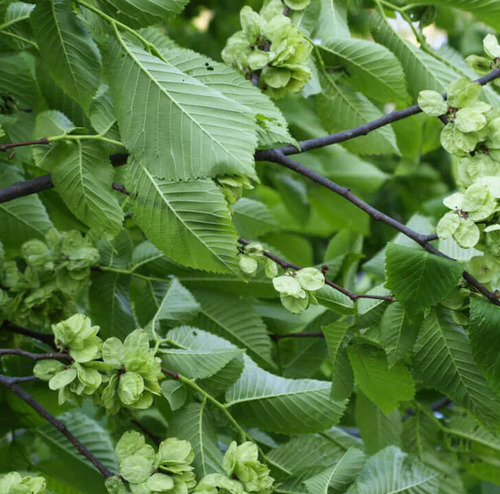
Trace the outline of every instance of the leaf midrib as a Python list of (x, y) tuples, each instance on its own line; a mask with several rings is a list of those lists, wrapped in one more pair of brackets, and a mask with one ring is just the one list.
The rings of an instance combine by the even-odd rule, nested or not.
[[(173, 98), (170, 94), (152, 75), (149, 71), (135, 56), (128, 48), (119, 34), (116, 35), (120, 44), (130, 57), (150, 80), (156, 85), (160, 92), (166, 96), (181, 112), (189, 117), (190, 121), (196, 125), (210, 140), (216, 143), (230, 156), (237, 162), (241, 164), (245, 168), (239, 157), (235, 155), (228, 149), (217, 139), (211, 134), (182, 106)], [(176, 70), (175, 67), (170, 64), (163, 58), (157, 58), (167, 65), (169, 65)], [(231, 101), (220, 93), (219, 94), (222, 99), (226, 99), (230, 103)]]

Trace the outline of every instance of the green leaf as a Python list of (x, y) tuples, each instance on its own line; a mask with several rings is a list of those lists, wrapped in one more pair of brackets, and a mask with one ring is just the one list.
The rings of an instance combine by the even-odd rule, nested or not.
[(112, 189), (113, 169), (107, 158), (105, 148), (95, 142), (77, 141), (65, 146), (64, 158), (52, 166), (52, 180), (57, 191), (67, 206), (76, 217), (96, 231), (100, 235), (107, 237), (112, 237), (118, 234), (122, 227), (123, 219), (123, 212)]
[(284, 476), (296, 475), (302, 471), (311, 469), (315, 467), (321, 470), (331, 467), (334, 462), (339, 459), (347, 448), (341, 447), (325, 436), (326, 433), (319, 435), (297, 435), (269, 452), (267, 456), (270, 466), (277, 471), (273, 471), (273, 475), (280, 478)]
[[(325, 129), (329, 132), (338, 132), (362, 125), (383, 116), (381, 112), (370, 100), (360, 93), (346, 86), (340, 86), (329, 76), (322, 76), (323, 93), (318, 96), (318, 103), (317, 112)], [(390, 126), (385, 126), (353, 141), (348, 141), (344, 144), (347, 149), (357, 154), (399, 154), (395, 134)]]
[(400, 401), (408, 401), (414, 398), (415, 390), (415, 385), (408, 369), (402, 364), (395, 364), (393, 367), (389, 368), (383, 351), (367, 345), (357, 345), (348, 348), (348, 355), (353, 369), (355, 380), (359, 387), (367, 397), (377, 405), (387, 415), (394, 411)]
[(227, 206), (222, 194), (216, 185), (209, 179), (187, 182), (174, 182), (158, 178), (140, 163), (133, 162), (126, 184), (127, 188), (134, 196), (133, 208), (135, 220), (151, 241), (171, 259), (183, 265), (213, 272), (239, 272), (236, 256), (237, 235), (229, 217)]
[(97, 47), (73, 11), (70, 3), (64, 0), (44, 0), (39, 2), (31, 15), (33, 33), (43, 59), (57, 83), (86, 110), (87, 110), (98, 88), (101, 68), (101, 59)]
[(338, 421), (344, 410), (345, 402), (337, 402), (329, 399), (330, 387), (330, 382), (307, 379), (293, 380), (276, 376), (259, 368), (253, 361), (245, 357), (245, 368), (241, 377), (226, 393), (227, 408), (240, 420), (248, 425), (279, 433), (301, 433), (322, 431)]
[(279, 229), (275, 219), (271, 212), (266, 205), (261, 202), (251, 199), (245, 198), (241, 198), (233, 205), (233, 220), (237, 230), (243, 237), (254, 238)]
[[(65, 92), (61, 88), (55, 81), (48, 68), (39, 58), (36, 65), (36, 79), (42, 95), (50, 109), (58, 111), (68, 117), (71, 122), (78, 127), (90, 128), (90, 122), (86, 116), (84, 111), (80, 105), (70, 96)], [(48, 136), (49, 134), (44, 132), (40, 137)]]
[(320, 19), (320, 15), (322, 6), (320, 1), (312, 1), (305, 9), (298, 11), (291, 11), (290, 16), (292, 22), (299, 30), (311, 38), (313, 37), (312, 35), (317, 26)]
[(200, 314), (191, 324), (229, 340), (240, 348), (246, 349), (253, 358), (268, 366), (275, 367), (271, 356), (271, 341), (267, 332), (266, 327), (261, 318), (254, 310), (249, 303), (234, 296), (212, 292), (196, 290), (194, 294), (201, 306)]
[(16, 53), (2, 53), (0, 56), (0, 90), (1, 92), (12, 96), (19, 107), (27, 109), (34, 109), (38, 108), (38, 100), (37, 102), (38, 90), (32, 68), (32, 59), (22, 52)]
[(186, 386), (182, 383), (173, 379), (168, 381), (163, 381), (161, 384), (162, 394), (168, 402), (172, 411), (175, 411), (182, 407), (186, 401), (187, 397), (187, 391)]
[(315, 476), (305, 481), (304, 483), (310, 494), (328, 494), (330, 489), (343, 490), (356, 478), (363, 468), (365, 460), (365, 456), (363, 452), (355, 448), (349, 448), (338, 461), (334, 465)]
[(431, 254), (420, 248), (416, 248), (390, 243), (386, 251), (386, 266), (387, 286), (406, 309), (414, 313), (428, 307), (432, 307), (451, 295), (458, 285), (464, 268), (457, 262)]
[(170, 47), (158, 50), (166, 60), (182, 72), (197, 79), (206, 86), (217, 91), (230, 100), (233, 104), (237, 103), (244, 106), (249, 115), (253, 115), (256, 130), (259, 141), (259, 146), (269, 146), (281, 143), (295, 144), (296, 142), (289, 134), (286, 121), (281, 112), (265, 93), (257, 88), (234, 68), (187, 49)]
[(372, 15), (372, 22), (371, 31), (375, 41), (389, 48), (398, 58), (405, 72), (409, 91), (414, 100), (416, 100), (421, 90), (433, 90), (443, 93), (447, 85), (459, 77), (457, 73), (437, 59), (426, 53), (408, 41), (403, 40), (393, 29), (384, 18), (377, 13)]
[(387, 415), (361, 392), (358, 392), (356, 396), (355, 415), (356, 424), (358, 425), (365, 449), (368, 453), (373, 454), (391, 445), (397, 446), (401, 446), (402, 423), (400, 413), (396, 410)]
[(468, 328), (468, 332), (471, 342), (472, 351), (478, 366), (484, 375), (489, 385), (495, 390), (497, 394), (500, 394), (500, 361), (498, 357), (500, 352), (500, 308), (488, 302), (471, 297), (470, 306), (470, 324)]
[(354, 302), (345, 295), (327, 284), (319, 290), (314, 293), (315, 296), (319, 304), (340, 314), (352, 314), (354, 311)]
[(89, 297), (90, 309), (89, 314), (94, 324), (101, 326), (100, 336), (104, 338), (115, 336), (123, 339), (132, 331), (137, 327), (132, 312), (129, 292), (131, 276), (112, 272), (92, 272), (92, 283), (89, 292)]
[(348, 398), (352, 392), (354, 381), (351, 367), (347, 359), (347, 355), (343, 345), (345, 341), (346, 334), (349, 328), (348, 324), (335, 322), (322, 327), (322, 329), (328, 349), (330, 360), (332, 367), (332, 379), (331, 398), (338, 400)]
[[(3, 26), (9, 26), (4, 28), (2, 31), (11, 33), (22, 37), (29, 40), (32, 40), (31, 27), (29, 18), (32, 11), (35, 7), (31, 4), (22, 2), (12, 2), (8, 7), (5, 14)], [(31, 47), (30, 44), (14, 37), (6, 36), (2, 35), (2, 41), (15, 49), (20, 50)]]
[(190, 441), (195, 453), (193, 464), (195, 472), (200, 479), (206, 475), (212, 473), (224, 473), (222, 466), (222, 461), (223, 457), (218, 445), (217, 430), (210, 415), (207, 411), (206, 403), (204, 401), (202, 404), (192, 403), (176, 412), (169, 421), (170, 430), (176, 438)]
[[(21, 197), (11, 201), (0, 204), (0, 236), (6, 250), (16, 252), (24, 242), (33, 238), (44, 239), (46, 232), (53, 226), (41, 201), (37, 195), (30, 195), (29, 196)], [(3, 163), (0, 167), (0, 187), (7, 187), (23, 179), (23, 178), (15, 169), (10, 167)]]
[(162, 299), (159, 303), (158, 309), (148, 325), (157, 330), (162, 321), (171, 326), (180, 323), (186, 323), (193, 319), (199, 311), (200, 307), (198, 303), (190, 292), (174, 277), (168, 285)]
[(461, 327), (454, 323), (449, 312), (445, 311), (432, 311), (425, 319), (418, 337), (413, 349), (412, 366), (417, 378), (421, 379), (425, 385), (438, 390), (460, 405), (466, 408), (488, 427), (495, 427), (500, 416), (500, 404), (488, 387), (474, 361), (467, 337)]
[(466, 414), (453, 415), (449, 423), (445, 429), (445, 432), (460, 442), (454, 446), (461, 451), (479, 451), (490, 454), (498, 455), (500, 452), (500, 438), (497, 433), (494, 435), (475, 421), (473, 418)]
[(389, 366), (391, 367), (404, 357), (411, 349), (417, 336), (419, 327), (418, 322), (420, 321), (411, 320), (401, 304), (397, 302), (393, 302), (387, 307), (382, 317), (380, 324), (380, 340), (386, 353)]
[(222, 338), (198, 329), (186, 326), (182, 326), (168, 332), (166, 336), (172, 343), (173, 348), (162, 348), (161, 353), (164, 366), (192, 379), (205, 379), (214, 375), (235, 358), (242, 355), (243, 351), (237, 348), (233, 345)]
[(99, 5), (116, 19), (125, 23), (135, 28), (147, 26), (165, 21), (167, 17), (181, 13), (185, 6), (190, 0), (163, 0), (159, 2), (152, 0), (98, 0)]
[(392, 101), (406, 101), (410, 98), (407, 93), (405, 78), (402, 67), (395, 55), (386, 48), (376, 43), (356, 38), (336, 37), (332, 37), (318, 46), (325, 58), (325, 63), (329, 66), (343, 65), (349, 75), (345, 78), (354, 88), (375, 99), (383, 102)]
[(318, 23), (314, 35), (315, 38), (319, 38), (326, 41), (331, 37), (349, 37), (350, 35), (347, 20), (347, 8), (344, 0), (319, 0), (321, 7), (320, 15), (318, 19)]
[(145, 164), (151, 174), (164, 180), (184, 180), (228, 174), (235, 174), (255, 178), (253, 155), (256, 143), (254, 121), (245, 108), (159, 58), (128, 42), (117, 33), (117, 40), (110, 41), (105, 53), (105, 68), (108, 73), (111, 92), (123, 142), (138, 161)]
[(347, 492), (351, 494), (394, 494), (398, 493), (415, 494), (437, 494), (439, 482), (438, 473), (404, 453), (396, 447), (390, 446), (368, 459), (362, 472), (356, 481)]

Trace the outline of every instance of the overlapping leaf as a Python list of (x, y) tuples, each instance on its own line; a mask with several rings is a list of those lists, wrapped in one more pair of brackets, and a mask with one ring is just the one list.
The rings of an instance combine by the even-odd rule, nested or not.
[(357, 345), (349, 347), (348, 352), (349, 359), (353, 369), (355, 380), (359, 387), (368, 398), (381, 408), (384, 413), (388, 415), (395, 409), (399, 401), (408, 401), (414, 398), (415, 390), (415, 385), (408, 369), (401, 363), (395, 365), (390, 369), (383, 351), (366, 345)]
[(402, 303), (406, 309), (414, 313), (427, 307), (434, 306), (452, 293), (457, 287), (462, 275), (463, 269), (461, 265), (455, 261), (433, 255), (420, 248), (416, 248), (390, 243), (386, 251), (386, 264), (387, 286), (393, 293), (398, 301)]
[(349, 448), (334, 465), (315, 476), (303, 482), (310, 494), (328, 494), (330, 489), (338, 490), (340, 491), (348, 487), (361, 471), (364, 465), (365, 459), (365, 455), (361, 450), (354, 448)]
[(73, 98), (81, 104), (83, 108), (88, 109), (90, 103), (98, 88), (101, 68), (101, 61), (99, 52), (94, 42), (73, 11), (71, 4), (63, 0), (44, 0), (37, 3), (36, 9), (32, 12), (31, 17), (34, 36), (42, 56), (53, 77), (64, 90)]
[(96, 142), (77, 141), (65, 147), (65, 154), (52, 170), (52, 180), (57, 191), (65, 203), (75, 216), (101, 235), (108, 236), (114, 236), (121, 230), (123, 219), (123, 212), (112, 189), (113, 169), (106, 156), (105, 149)]
[[(330, 132), (336, 132), (353, 128), (365, 124), (382, 116), (382, 114), (374, 104), (363, 95), (346, 86), (341, 86), (330, 78), (322, 77), (323, 93), (318, 96), (318, 114), (324, 127)], [(393, 131), (388, 125), (357, 139), (356, 142), (346, 142), (345, 146), (350, 150), (358, 154), (377, 154), (398, 153), (395, 135)]]
[(473, 353), (479, 368), (481, 369), (490, 386), (500, 395), (500, 361), (499, 357), (500, 351), (500, 308), (488, 302), (473, 298), (470, 304), (471, 310), (470, 315), (471, 317), (469, 329), (469, 334)]
[(163, 0), (160, 2), (153, 0), (98, 0), (98, 4), (117, 19), (133, 27), (142, 27), (147, 26), (161, 22), (171, 15), (179, 14), (184, 8), (189, 0)]
[(346, 68), (349, 75), (347, 79), (352, 86), (368, 96), (384, 102), (391, 101), (408, 100), (404, 74), (401, 65), (393, 53), (383, 46), (376, 43), (354, 38), (338, 37), (331, 37), (326, 41), (318, 46), (325, 57), (325, 61), (330, 67), (340, 64)]
[(227, 406), (231, 412), (245, 424), (280, 433), (300, 433), (321, 431), (336, 423), (344, 411), (345, 402), (334, 401), (329, 398), (330, 390), (330, 382), (307, 379), (296, 380), (279, 377), (261, 369), (247, 357), (245, 361), (245, 368), (241, 377), (226, 393)]
[(271, 355), (271, 341), (261, 317), (255, 312), (249, 303), (236, 297), (214, 292), (195, 290), (194, 294), (201, 306), (199, 314), (192, 324), (224, 338), (235, 344), (240, 348), (246, 349), (252, 357), (265, 365), (274, 367)]
[(150, 173), (165, 180), (182, 180), (211, 177), (218, 175), (233, 174), (255, 177), (253, 166), (253, 153), (256, 143), (254, 117), (242, 106), (154, 55), (117, 34), (117, 39), (111, 40), (105, 52), (105, 67), (108, 73), (111, 92), (121, 134), (124, 144), (139, 162), (146, 165)]
[(167, 337), (171, 342), (172, 348), (163, 348), (161, 351), (163, 363), (167, 368), (193, 379), (205, 379), (214, 375), (234, 359), (242, 356), (243, 352), (227, 341), (219, 337), (198, 329), (185, 326), (168, 331)]
[(173, 435), (178, 438), (188, 440), (191, 444), (195, 453), (195, 457), (193, 464), (197, 476), (201, 479), (206, 475), (212, 473), (224, 473), (222, 469), (222, 454), (218, 446), (217, 431), (216, 427), (207, 409), (206, 403), (191, 403), (177, 412), (169, 421), (170, 429)]
[(414, 494), (437, 494), (439, 482), (438, 473), (418, 461), (413, 459), (396, 447), (392, 446), (385, 449), (368, 459), (362, 472), (356, 481), (347, 492), (351, 494), (393, 494), (397, 493)]
[(500, 404), (488, 387), (474, 361), (467, 337), (461, 327), (454, 323), (449, 312), (443, 311), (438, 312), (433, 311), (425, 319), (413, 350), (413, 368), (418, 378), (422, 380), (426, 386), (439, 390), (458, 404), (468, 409), (488, 427), (495, 428), (500, 415)]
[(213, 272), (238, 272), (236, 256), (236, 232), (230, 220), (227, 205), (222, 194), (215, 184), (209, 179), (185, 182), (168, 181), (157, 177), (140, 163), (135, 163), (128, 177), (127, 187), (134, 195), (134, 217), (137, 223), (156, 247), (173, 260), (183, 265)]

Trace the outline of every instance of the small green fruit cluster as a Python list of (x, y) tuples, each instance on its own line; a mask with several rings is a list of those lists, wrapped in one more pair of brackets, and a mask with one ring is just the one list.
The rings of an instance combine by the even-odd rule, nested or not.
[(161, 395), (161, 389), (158, 382), (163, 376), (160, 359), (155, 357), (155, 352), (150, 348), (148, 337), (145, 331), (138, 329), (128, 335), (123, 343), (116, 337), (112, 337), (106, 340), (102, 347), (102, 358), (104, 362), (113, 372), (100, 397), (100, 402), (110, 414), (116, 414), (122, 407), (138, 409), (148, 409), (152, 404), (154, 395)]
[(274, 287), (280, 294), (280, 298), (284, 307), (293, 313), (299, 313), (306, 309), (310, 303), (318, 304), (314, 292), (322, 288), (325, 283), (325, 277), (317, 268), (308, 267), (295, 272), (291, 270), (280, 276), (273, 278), (273, 283)]
[(250, 190), (248, 189), (253, 189), (253, 186), (248, 178), (246, 177), (234, 175), (225, 175), (216, 178), (216, 182), (220, 189), (222, 191), (227, 202), (230, 206), (237, 202), (237, 200), (241, 197), (243, 193), (243, 189)]
[(0, 493), (5, 494), (45, 494), (46, 490), (46, 482), (44, 478), (39, 476), (34, 477), (32, 476), (22, 476), (17, 472), (10, 472), (0, 478)]
[[(153, 493), (176, 494), (187, 494), (192, 491), (196, 485), (195, 475), (191, 464), (194, 458), (194, 454), (191, 444), (187, 441), (174, 438), (169, 438), (161, 442), (156, 453), (152, 446), (146, 444), (145, 438), (140, 433), (133, 431), (124, 432), (115, 449), (120, 468), (120, 475), (128, 484), (131, 494), (148, 494)], [(106, 486), (110, 494), (124, 493), (128, 492), (121, 480), (116, 477), (106, 480)]]
[(253, 443), (247, 442), (237, 446), (236, 442), (232, 442), (225, 454), (223, 460), (223, 467), (227, 475), (217, 473), (209, 474), (201, 479), (194, 490), (196, 494), (268, 494), (272, 492), (274, 479), (270, 477), (268, 467), (259, 462), (257, 446)]
[(240, 249), (239, 256), (239, 264), (240, 268), (245, 274), (254, 275), (257, 270), (259, 262), (265, 262), (265, 273), (267, 277), (272, 279), (274, 288), (280, 293), (280, 299), (284, 307), (292, 313), (299, 313), (306, 309), (310, 303), (318, 304), (313, 292), (322, 288), (325, 283), (325, 278), (322, 272), (315, 268), (310, 267), (301, 269), (297, 271), (289, 271), (279, 276), (278, 266), (275, 262), (264, 255), (264, 249), (262, 245), (258, 243), (250, 243)]
[(272, 492), (274, 479), (269, 474), (269, 470), (267, 466), (259, 462), (257, 446), (251, 442), (245, 442), (238, 446), (233, 440), (223, 458), (223, 467), (228, 476), (235, 479), (240, 482), (245, 492), (259, 494), (268, 494)]
[(110, 338), (103, 342), (97, 335), (100, 327), (92, 326), (89, 318), (81, 314), (76, 314), (68, 319), (52, 326), (57, 347), (63, 352), (67, 352), (73, 361), (68, 365), (53, 359), (38, 361), (34, 368), (34, 374), (42, 380), (48, 381), (50, 389), (58, 391), (60, 405), (70, 399), (80, 403), (83, 396), (93, 395), (97, 403), (105, 407), (108, 413), (117, 414), (121, 408), (144, 409), (151, 407), (154, 394), (160, 395), (161, 391), (158, 381), (162, 376), (160, 360), (155, 357), (154, 351), (150, 349), (148, 337), (145, 331), (138, 329), (129, 334), (123, 343), (115, 337)]
[[(473, 55), (468, 56), (466, 59), (467, 64), (482, 76), (486, 75), (493, 69), (498, 68), (500, 61), (500, 45), (496, 37), (492, 34), (488, 34), (483, 41), (483, 47), (485, 52), (488, 57)], [(497, 79), (491, 82), (496, 86), (500, 86), (500, 81)]]
[[(240, 14), (242, 30), (232, 35), (228, 40), (222, 54), (223, 59), (237, 68), (250, 79), (254, 73), (259, 75), (259, 87), (265, 91), (270, 97), (277, 98), (283, 97), (287, 92), (296, 92), (301, 90), (311, 76), (311, 72), (307, 65), (312, 47), (302, 33), (292, 24), (290, 18), (283, 16), (283, 3), (279, 0), (266, 0), (260, 12), (255, 12), (248, 6), (243, 7)], [(285, 3), (292, 8), (305, 8), (310, 0), (290, 0)]]
[[(489, 284), (492, 289), (500, 289), (500, 110), (480, 100), (481, 88), (480, 84), (461, 79), (449, 85), (447, 102), (435, 91), (421, 91), (418, 101), (424, 113), (435, 116), (444, 115), (448, 122), (441, 134), (441, 141), (444, 148), (456, 158), (456, 175), (459, 191), (444, 199), (444, 204), (451, 210), (440, 219), (437, 228), (439, 239), (453, 238), (463, 249), (475, 248), (477, 254), (471, 258), (468, 268), (482, 283)], [(484, 58), (481, 63), (495, 68), (500, 60), (500, 46), (494, 35), (488, 35), (484, 41), (485, 52), (493, 61)]]
[(46, 234), (45, 242), (35, 239), (25, 242), (21, 247), (21, 259), (17, 262), (13, 260), (6, 260), (0, 268), (0, 316), (19, 324), (32, 324), (40, 327), (67, 317), (76, 310), (74, 300), (76, 295), (88, 286), (90, 278), (90, 267), (99, 261), (99, 253), (88, 238), (83, 237), (77, 230), (60, 233), (53, 229)]

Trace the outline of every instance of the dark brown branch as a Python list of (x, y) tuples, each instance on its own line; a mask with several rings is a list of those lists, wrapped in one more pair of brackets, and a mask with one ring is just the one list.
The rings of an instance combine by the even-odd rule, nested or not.
[(49, 144), (49, 141), (47, 137), (43, 137), (43, 138), (35, 140), (23, 141), (24, 142), (9, 143), (1, 145), (0, 146), (0, 151), (5, 152), (13, 148), (26, 146), (39, 145), (44, 145)]
[(52, 188), (53, 184), (51, 180), (51, 175), (47, 174), (24, 181), (16, 183), (10, 186), (0, 190), (0, 204), (17, 198), (22, 197), (43, 191), (44, 190)]
[[(300, 150), (292, 146), (286, 146), (279, 148), (268, 150), (258, 150), (255, 154), (256, 161), (269, 161), (267, 153), (277, 151), (285, 155), (291, 155), (343, 142), (358, 137), (363, 136), (377, 129), (403, 119), (419, 113), (422, 111), (418, 105), (414, 105), (405, 109), (391, 112), (375, 120), (362, 125), (358, 127), (342, 131), (318, 138), (315, 138), (299, 142)], [(500, 77), (500, 69), (495, 69), (488, 74), (474, 81), (484, 85)]]
[[(278, 151), (269, 151), (268, 161), (274, 162), (304, 176), (314, 182), (319, 184), (344, 198), (365, 212), (377, 221), (383, 222), (402, 233), (413, 240), (430, 253), (442, 257), (454, 260), (437, 249), (429, 243), (429, 236), (421, 234), (415, 231), (373, 207), (352, 193), (349, 188), (343, 187), (315, 172), (307, 168)], [(500, 306), (500, 299), (498, 293), (490, 291), (480, 283), (468, 272), (464, 270), (463, 277), (469, 285), (484, 296), (494, 304)]]
[(136, 419), (132, 418), (131, 421), (134, 425), (153, 441), (155, 444), (159, 445), (161, 442), (161, 438), (153, 433)]
[(39, 414), (43, 418), (66, 437), (79, 453), (90, 461), (101, 474), (106, 478), (114, 476), (114, 474), (93, 455), (67, 428), (66, 425), (55, 417), (46, 409), (40, 404), (28, 393), (18, 386), (19, 378), (13, 378), (1, 375), (0, 376), (0, 383), (6, 387)]
[(54, 338), (54, 334), (48, 334), (39, 332), (20, 326), (9, 321), (5, 320), (1, 325), (1, 329), (2, 329), (25, 336), (36, 339), (51, 346), (55, 348)]
[(23, 376), (21, 377), (9, 377), (14, 384), (37, 381), (40, 379), (36, 376)]
[(0, 349), (0, 358), (5, 355), (14, 355), (31, 359), (35, 361), (53, 359), (71, 361), (73, 360), (69, 354), (57, 352), (58, 353), (44, 353), (40, 354), (29, 352), (24, 350), (11, 348), (12, 349)]
[(163, 373), (173, 378), (174, 379), (178, 380), (180, 377), (180, 375), (178, 373), (174, 372), (162, 367), (161, 369)]
[[(337, 284), (331, 281), (325, 279), (325, 283), (345, 295), (353, 301), (363, 298), (382, 300), (391, 302), (395, 301), (394, 296), (384, 296), (364, 294), (356, 294), (349, 291)], [(291, 269), (297, 271), (303, 268), (302, 267), (289, 262), (267, 251), (263, 251), (263, 255), (268, 258), (272, 260), (282, 267), (284, 270)], [(250, 244), (250, 242), (242, 238), (239, 238), (238, 241), (241, 245), (245, 246)]]
[(324, 338), (324, 334), (321, 332), (301, 332), (297, 333), (277, 334), (269, 334), (269, 336), (272, 340), (277, 341), (278, 341), (282, 339), (299, 338)]

